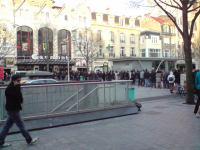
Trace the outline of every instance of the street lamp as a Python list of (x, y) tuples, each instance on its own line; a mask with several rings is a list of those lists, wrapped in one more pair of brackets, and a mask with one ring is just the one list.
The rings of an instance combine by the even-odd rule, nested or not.
[[(69, 44), (68, 46), (69, 42), (68, 36), (66, 41), (67, 43), (68, 57), (68, 81), (70, 81), (70, 77), (69, 68), (69, 46), (68, 48)], [(74, 29), (76, 30), (72, 30), (71, 33), (75, 32), (79, 29)]]

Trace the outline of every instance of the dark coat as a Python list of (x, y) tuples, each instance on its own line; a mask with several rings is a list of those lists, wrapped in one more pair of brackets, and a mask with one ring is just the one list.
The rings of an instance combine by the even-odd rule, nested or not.
[(180, 73), (178, 71), (175, 75), (175, 83), (181, 84), (180, 83)]
[(6, 110), (11, 111), (15, 110), (14, 111), (22, 110), (21, 102), (22, 103), (23, 103), (23, 99), (21, 91), (21, 89), (20, 85), (16, 85), (15, 87), (13, 82), (11, 82), (8, 86), (5, 91), (6, 101), (6, 107), (5, 105)]

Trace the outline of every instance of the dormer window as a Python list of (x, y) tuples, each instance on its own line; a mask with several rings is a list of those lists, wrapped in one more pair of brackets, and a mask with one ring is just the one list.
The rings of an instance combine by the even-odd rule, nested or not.
[(41, 12), (41, 18), (44, 18), (44, 12)]
[(46, 19), (49, 19), (49, 14), (50, 13), (46, 12)]
[(25, 10), (25, 13), (28, 18), (29, 16), (29, 10)]
[(113, 23), (113, 18), (111, 16), (109, 19), (109, 25), (112, 25)]
[(130, 27), (133, 28), (133, 22), (134, 21), (130, 20)]
[(24, 15), (23, 14), (23, 9), (20, 9), (20, 16)]
[(123, 26), (123, 19), (120, 19), (120, 26)]
[(68, 16), (66, 14), (64, 17), (65, 21), (68, 21)]
[(101, 21), (101, 15), (98, 15), (97, 18), (97, 22), (100, 23)]
[(166, 26), (164, 26), (164, 32), (167, 33), (168, 31), (168, 27)]
[(135, 20), (135, 25), (138, 26), (140, 26), (140, 20), (138, 19)]

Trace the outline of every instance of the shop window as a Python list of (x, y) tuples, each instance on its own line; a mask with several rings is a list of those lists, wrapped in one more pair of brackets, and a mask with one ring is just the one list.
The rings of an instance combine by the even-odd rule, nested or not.
[(69, 56), (71, 56), (71, 36), (69, 31), (64, 29), (60, 30), (58, 32), (58, 55), (61, 56), (68, 56), (68, 52), (69, 52)]
[(21, 26), (17, 28), (17, 55), (20, 56), (31, 56), (33, 53), (33, 30), (29, 27), (25, 26)]
[(50, 29), (46, 27), (42, 28), (40, 28), (38, 32), (38, 47), (39, 55), (48, 56), (53, 56), (53, 31)]

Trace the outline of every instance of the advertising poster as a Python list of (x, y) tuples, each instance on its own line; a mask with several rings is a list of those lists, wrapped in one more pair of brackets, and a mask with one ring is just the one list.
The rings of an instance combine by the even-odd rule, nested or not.
[(0, 79), (2, 79), (3, 81), (4, 77), (4, 73), (3, 66), (0, 66)]
[(28, 43), (22, 43), (22, 51), (28, 51)]

